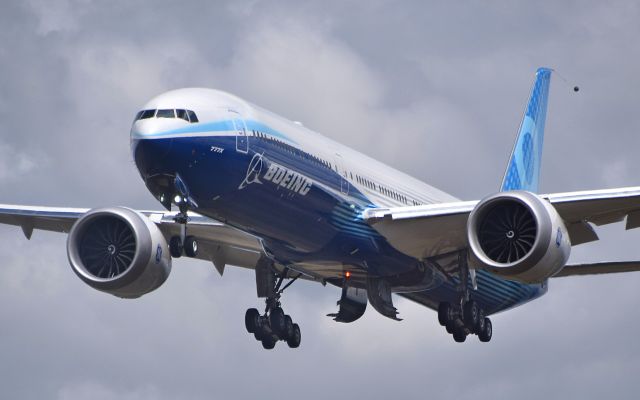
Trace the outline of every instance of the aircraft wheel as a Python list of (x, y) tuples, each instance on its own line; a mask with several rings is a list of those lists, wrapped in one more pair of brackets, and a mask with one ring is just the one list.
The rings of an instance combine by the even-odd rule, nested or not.
[(285, 328), (283, 332), (284, 336), (283, 339), (285, 340), (289, 340), (293, 335), (294, 334), (293, 323), (291, 316), (287, 315), (286, 314), (284, 318), (285, 320)]
[(463, 310), (465, 326), (471, 330), (474, 331), (479, 319), (479, 309), (478, 304), (473, 300), (469, 300), (471, 301), (466, 302)]
[(450, 306), (449, 303), (445, 302), (441, 302), (439, 305), (438, 310), (438, 320), (441, 326), (446, 326), (448, 318), (449, 310)]
[(198, 244), (196, 238), (193, 236), (188, 236), (185, 238), (184, 247), (184, 252), (187, 257), (195, 258), (197, 256), (198, 252)]
[(285, 334), (285, 314), (281, 307), (277, 307), (270, 313), (269, 319), (270, 325), (275, 334), (281, 337)]
[(491, 340), (492, 336), (492, 324), (490, 319), (485, 317), (484, 328), (478, 335), (481, 342), (488, 342)]
[(248, 333), (254, 333), (259, 327), (259, 323), (260, 315), (257, 309), (251, 308), (246, 311), (245, 316), (245, 326)]
[(169, 245), (170, 253), (173, 258), (178, 258), (182, 256), (183, 248), (183, 244), (180, 237), (178, 236), (174, 236), (172, 237), (171, 237)]
[(452, 320), (448, 320), (445, 326), (447, 333), (452, 334), (454, 333), (455, 327), (455, 322)]
[(461, 328), (456, 328), (453, 333), (453, 335), (454, 341), (460, 343), (465, 342), (467, 336), (465, 331)]
[(270, 328), (268, 326), (268, 318), (263, 316), (259, 316), (257, 322), (255, 331), (253, 332), (254, 334), (255, 339), (261, 342), (263, 338), (272, 333)]
[(292, 323), (292, 336), (291, 336), (287, 339), (287, 343), (290, 348), (297, 348), (300, 346), (301, 340), (301, 332), (298, 324), (294, 323), (293, 325)]
[(474, 333), (478, 334), (484, 330), (485, 324), (485, 317), (484, 310), (480, 308), (478, 315), (478, 321), (475, 327), (474, 332)]
[(272, 335), (267, 335), (261, 340), (263, 348), (269, 350), (274, 348), (278, 338), (271, 334)]

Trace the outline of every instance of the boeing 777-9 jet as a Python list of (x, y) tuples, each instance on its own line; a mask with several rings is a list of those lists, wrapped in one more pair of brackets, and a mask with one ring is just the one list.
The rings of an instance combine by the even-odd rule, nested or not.
[(492, 324), (489, 316), (545, 295), (549, 278), (640, 270), (640, 262), (567, 265), (571, 247), (598, 239), (594, 226), (626, 220), (626, 229), (640, 227), (640, 187), (553, 194), (538, 194), (539, 180), (551, 69), (539, 68), (500, 189), (479, 201), (462, 201), (308, 129), (225, 92), (196, 88), (169, 91), (150, 100), (136, 115), (130, 132), (132, 156), (146, 186), (165, 210), (139, 211), (124, 207), (82, 209), (0, 205), (0, 222), (19, 226), (28, 239), (35, 228), (68, 233), (67, 250), (72, 270), (90, 287), (123, 298), (137, 298), (160, 287), (169, 276), (172, 261), (186, 255), (211, 262), (222, 276), (227, 265), (254, 269), (258, 297), (266, 299), (264, 308), (246, 310), (246, 329), (269, 350), (281, 339), (294, 349), (301, 344), (301, 329), (283, 310), (283, 291), (298, 279), (341, 287), (337, 313), (329, 315), (338, 322), (351, 323), (362, 317), (369, 303), (379, 314), (399, 321), (392, 293), (405, 297), (436, 311), (440, 322), (458, 343), (475, 333), (483, 343), (492, 339)]

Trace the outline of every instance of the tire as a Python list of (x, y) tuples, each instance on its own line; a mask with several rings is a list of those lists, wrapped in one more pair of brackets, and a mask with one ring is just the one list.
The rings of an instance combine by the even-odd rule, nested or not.
[(245, 316), (245, 326), (248, 333), (254, 333), (259, 327), (259, 321), (260, 315), (257, 309), (251, 308), (246, 311)]
[(481, 309), (479, 310), (478, 319), (478, 323), (477, 323), (475, 328), (474, 333), (478, 334), (484, 330), (485, 322), (485, 315), (483, 310)]
[(298, 324), (294, 323), (292, 326), (292, 336), (287, 339), (287, 343), (290, 348), (297, 348), (300, 346), (301, 340), (301, 332)]
[(282, 308), (278, 307), (273, 310), (269, 316), (269, 320), (271, 328), (276, 335), (283, 339), (285, 333), (285, 315)]
[(454, 321), (448, 321), (445, 326), (447, 333), (452, 334), (454, 334), (453, 333), (455, 329)]
[(270, 350), (274, 348), (278, 338), (273, 335), (266, 335), (261, 341), (264, 349)]
[(178, 258), (182, 256), (183, 249), (183, 245), (181, 240), (179, 236), (174, 236), (172, 237), (171, 237), (169, 245), (170, 253), (173, 258)]
[(450, 307), (449, 303), (445, 302), (441, 302), (439, 305), (438, 310), (438, 321), (441, 326), (446, 326), (448, 318), (449, 309)]
[(465, 303), (463, 311), (464, 315), (464, 321), (465, 325), (469, 330), (474, 331), (478, 323), (479, 317), (479, 309), (478, 305), (473, 299)]
[(185, 238), (184, 247), (184, 252), (187, 257), (194, 258), (197, 256), (198, 252), (198, 244), (196, 238), (193, 236), (188, 236)]
[(488, 342), (491, 340), (492, 336), (492, 324), (490, 319), (489, 318), (485, 318), (484, 328), (479, 334), (479, 340), (482, 342)]
[(267, 317), (259, 316), (257, 322), (256, 329), (253, 333), (256, 340), (261, 341), (262, 341), (262, 339), (268, 335), (272, 334), (271, 330), (268, 326), (268, 321)]
[(285, 315), (285, 323), (284, 336), (286, 336), (282, 339), (287, 340), (292, 337), (294, 333), (293, 326), (293, 322), (291, 316), (287, 315)]
[(455, 342), (460, 343), (465, 342), (467, 336), (465, 331), (461, 328), (456, 328), (453, 333), (453, 337)]

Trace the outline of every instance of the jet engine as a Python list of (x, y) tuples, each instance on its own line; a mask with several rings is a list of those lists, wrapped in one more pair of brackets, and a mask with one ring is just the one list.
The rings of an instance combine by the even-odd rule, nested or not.
[(156, 289), (163, 284), (170, 274), (171, 260), (165, 238), (156, 225), (139, 212), (123, 207), (115, 207), (90, 210), (73, 225), (67, 241), (67, 251), (70, 264), (75, 273), (86, 283), (93, 288), (123, 298), (137, 298)]
[(480, 201), (470, 215), (467, 224), (468, 241), (473, 255), (480, 267), (505, 278), (528, 283), (540, 283), (560, 271), (565, 265), (569, 257), (571, 246), (567, 230), (562, 219), (551, 204), (533, 193), (524, 191), (511, 191), (494, 194)]

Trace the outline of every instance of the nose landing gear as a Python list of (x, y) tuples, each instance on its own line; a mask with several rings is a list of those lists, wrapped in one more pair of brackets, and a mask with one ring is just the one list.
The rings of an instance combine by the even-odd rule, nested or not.
[(187, 236), (187, 225), (189, 218), (187, 215), (187, 206), (185, 202), (179, 203), (180, 212), (174, 217), (174, 221), (180, 225), (180, 235), (170, 237), (169, 246), (170, 253), (173, 258), (178, 258), (184, 255), (191, 258), (195, 258), (198, 254), (198, 244), (197, 239), (193, 236)]
[(191, 197), (189, 190), (179, 174), (176, 174), (173, 184), (177, 194), (174, 199), (174, 203), (179, 207), (179, 211), (174, 218), (175, 222), (180, 225), (180, 234), (170, 238), (169, 245), (170, 254), (174, 258), (178, 258), (184, 255), (191, 258), (195, 258), (198, 253), (198, 244), (195, 236), (187, 236), (187, 225), (189, 218), (187, 214), (189, 207), (193, 208), (198, 206)]

